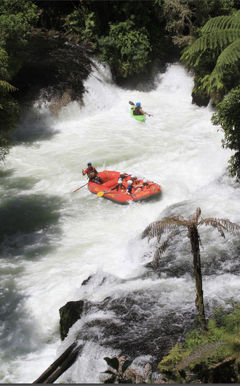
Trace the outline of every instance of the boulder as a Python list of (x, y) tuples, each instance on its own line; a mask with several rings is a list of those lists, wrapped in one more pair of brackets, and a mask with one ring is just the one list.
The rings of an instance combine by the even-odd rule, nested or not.
[(73, 301), (67, 302), (64, 306), (59, 309), (60, 317), (60, 335), (62, 340), (64, 340), (67, 335), (69, 330), (76, 321), (80, 319), (81, 316), (83, 311), (84, 304), (85, 303), (81, 300), (77, 301)]

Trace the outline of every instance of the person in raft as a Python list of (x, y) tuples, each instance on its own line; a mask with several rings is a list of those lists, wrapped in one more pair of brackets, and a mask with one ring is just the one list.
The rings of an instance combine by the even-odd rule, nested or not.
[(132, 186), (133, 182), (132, 180), (128, 180), (127, 183), (128, 184), (127, 189), (127, 194), (132, 194), (133, 184)]
[(125, 186), (123, 184), (123, 179), (120, 177), (119, 177), (117, 185), (115, 189), (118, 191), (120, 190), (121, 191), (126, 190)]
[(139, 184), (137, 181), (137, 184), (134, 184), (135, 192), (135, 194), (141, 191), (141, 190), (145, 190), (144, 187), (149, 184), (148, 183), (147, 179), (144, 178), (142, 183), (140, 182)]
[(98, 184), (104, 183), (103, 182), (103, 180), (99, 177), (97, 176), (98, 174), (97, 170), (93, 167), (91, 162), (88, 162), (87, 167), (84, 171), (83, 169), (82, 172), (83, 175), (87, 174), (89, 179), (89, 182), (94, 182)]
[(133, 110), (133, 115), (144, 115), (147, 113), (143, 111), (141, 105), (141, 103), (140, 102), (136, 102), (136, 104)]

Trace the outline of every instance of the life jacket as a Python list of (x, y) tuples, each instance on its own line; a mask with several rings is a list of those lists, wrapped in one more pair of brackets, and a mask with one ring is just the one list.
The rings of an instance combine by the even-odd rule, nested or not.
[(143, 115), (141, 111), (141, 106), (136, 106), (133, 111), (133, 115)]
[(91, 179), (92, 179), (96, 177), (98, 173), (96, 169), (93, 167), (92, 166), (90, 170), (88, 167), (85, 171), (87, 174), (90, 180)]

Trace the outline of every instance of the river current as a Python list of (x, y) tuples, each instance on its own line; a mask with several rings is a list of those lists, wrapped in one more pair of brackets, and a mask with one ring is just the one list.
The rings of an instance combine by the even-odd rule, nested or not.
[[(158, 274), (145, 267), (152, 258), (156, 243), (141, 239), (141, 233), (148, 224), (164, 216), (181, 215), (188, 217), (194, 214), (197, 207), (201, 208), (203, 217), (221, 217), (240, 224), (240, 187), (227, 173), (227, 164), (232, 152), (221, 147), (222, 131), (211, 123), (212, 107), (201, 108), (191, 103), (192, 77), (178, 64), (171, 64), (165, 72), (156, 74), (154, 89), (142, 91), (120, 88), (113, 83), (108, 69), (101, 66), (93, 71), (85, 83), (84, 106), (74, 102), (63, 108), (58, 117), (52, 116), (46, 103), (39, 101), (22, 117), (14, 135), (14, 144), (0, 172), (1, 194), (0, 210), (2, 235), (0, 247), (1, 268), (0, 308), (1, 314), (0, 337), (0, 383), (31, 383), (77, 338), (83, 347), (77, 362), (56, 382), (69, 383), (99, 383), (99, 372), (106, 370), (105, 356), (112, 356), (122, 351), (136, 356), (136, 366), (151, 359), (161, 342), (167, 342), (166, 325), (173, 325), (168, 334), (184, 330), (184, 322), (195, 314), (195, 297), (190, 246), (186, 233), (180, 235), (164, 256)], [(200, 232), (203, 246), (201, 250), (204, 297), (208, 316), (211, 309), (219, 305), (227, 308), (232, 301), (240, 302), (240, 285), (239, 242), (229, 233), (223, 240), (215, 229), (201, 228)], [(87, 182), (80, 172), (90, 160), (99, 171), (107, 169), (126, 172), (145, 177), (160, 184), (164, 194), (158, 199), (122, 206), (91, 194), (86, 187), (74, 193), (75, 189)], [(67, 338), (61, 343), (59, 331), (59, 308), (69, 301), (82, 299), (92, 304), (86, 315), (71, 328)], [(131, 118), (129, 101), (140, 101), (145, 111), (152, 114), (143, 124)], [(82, 287), (82, 282), (90, 277), (89, 282)], [(111, 300), (104, 304), (106, 298)]]

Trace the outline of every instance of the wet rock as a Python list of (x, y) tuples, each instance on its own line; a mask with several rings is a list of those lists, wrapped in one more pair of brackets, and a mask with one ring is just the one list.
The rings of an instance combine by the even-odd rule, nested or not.
[(194, 325), (194, 320), (196, 316), (195, 309), (190, 312), (182, 309), (167, 310), (163, 308), (157, 294), (153, 292), (138, 291), (133, 294), (126, 294), (116, 298), (109, 297), (98, 303), (91, 303), (85, 304), (84, 311), (84, 315), (87, 316), (86, 322), (81, 325), (81, 329), (75, 339), (87, 342), (90, 340), (104, 346), (119, 350), (125, 355), (133, 359), (143, 355), (151, 355), (153, 368), (157, 370), (157, 364), (175, 343), (179, 342)]
[(210, 99), (208, 96), (202, 93), (201, 93), (194, 91), (192, 93), (192, 103), (193, 103), (201, 107), (204, 107), (208, 106)]
[(87, 285), (92, 278), (92, 275), (89, 276), (89, 277), (82, 282), (82, 286), (85, 285)]
[(67, 335), (69, 330), (76, 321), (79, 320), (82, 314), (83, 310), (84, 302), (80, 300), (81, 301), (73, 301), (67, 302), (64, 306), (59, 309), (60, 317), (60, 334), (62, 341)]

